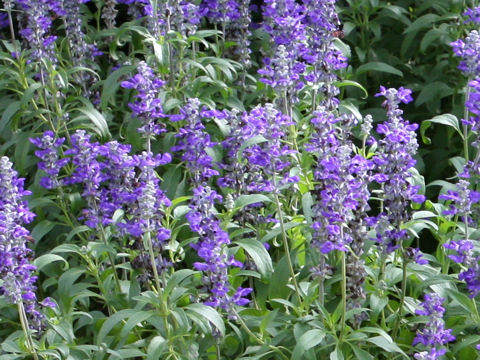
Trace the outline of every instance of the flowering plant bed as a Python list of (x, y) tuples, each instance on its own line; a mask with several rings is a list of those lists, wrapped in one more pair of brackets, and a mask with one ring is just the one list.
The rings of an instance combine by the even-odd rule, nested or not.
[(296, 359), (479, 359), (480, 242), (479, 222), (480, 142), (480, 5), (458, 1), (306, 0), (181, 0), (4, 0), (0, 18), (0, 294), (0, 360), (19, 359)]

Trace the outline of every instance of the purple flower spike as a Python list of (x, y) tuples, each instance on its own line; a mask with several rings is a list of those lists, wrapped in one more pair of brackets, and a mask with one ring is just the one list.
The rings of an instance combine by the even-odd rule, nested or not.
[(29, 139), (31, 143), (35, 145), (39, 150), (35, 151), (35, 155), (41, 160), (38, 164), (38, 168), (44, 171), (48, 175), (40, 180), (40, 185), (47, 189), (51, 189), (56, 188), (62, 185), (62, 181), (58, 176), (62, 168), (69, 162), (68, 158), (59, 159), (58, 150), (64, 142), (66, 138), (55, 138), (53, 131), (45, 131), (41, 138), (33, 138)]
[(380, 86), (380, 92), (375, 96), (383, 96), (387, 99), (382, 104), (387, 110), (387, 122), (377, 125), (377, 133), (382, 135), (380, 140), (378, 154), (371, 159), (376, 166), (374, 179), (383, 185), (384, 212), (378, 216), (378, 222), (376, 228), (377, 235), (376, 239), (386, 253), (391, 252), (398, 248), (403, 240), (407, 238), (407, 232), (401, 229), (401, 225), (410, 219), (409, 206), (411, 202), (422, 203), (425, 199), (424, 195), (418, 194), (419, 187), (410, 184), (409, 180), (412, 176), (412, 171), (416, 162), (414, 156), (418, 148), (415, 130), (419, 128), (417, 124), (411, 124), (402, 117), (403, 111), (398, 107), (402, 103), (408, 103), (412, 101), (411, 90), (403, 88), (396, 89)]
[(132, 110), (132, 116), (138, 118), (142, 125), (138, 130), (145, 138), (151, 138), (166, 131), (165, 124), (158, 122), (158, 119), (165, 118), (159, 94), (160, 89), (165, 83), (157, 77), (154, 71), (143, 61), (138, 64), (138, 73), (129, 80), (121, 82), (122, 87), (136, 90), (139, 93), (134, 97), (138, 100), (128, 105)]
[(12, 168), (12, 164), (7, 157), (0, 157), (0, 273), (3, 283), (0, 287), (0, 295), (4, 295), (9, 303), (15, 304), (23, 302), (31, 324), (35, 329), (39, 330), (43, 327), (44, 317), (38, 310), (38, 305), (35, 292), (36, 288), (35, 283), (37, 278), (34, 274), (35, 266), (30, 263), (33, 253), (26, 245), (31, 238), (29, 232), (23, 225), (31, 222), (35, 215), (29, 211), (26, 201), (22, 200), (23, 196), (30, 195), (30, 191), (24, 190), (24, 179), (18, 177), (17, 172)]
[(416, 310), (417, 315), (427, 316), (429, 319), (422, 330), (417, 331), (416, 336), (413, 341), (413, 345), (422, 344), (430, 350), (417, 353), (413, 356), (418, 360), (428, 359), (435, 360), (446, 353), (446, 349), (442, 346), (457, 339), (452, 334), (452, 329), (444, 329), (443, 313), (444, 315), (445, 310), (442, 304), (444, 300), (436, 293), (424, 295), (424, 300), (421, 304), (421, 309)]

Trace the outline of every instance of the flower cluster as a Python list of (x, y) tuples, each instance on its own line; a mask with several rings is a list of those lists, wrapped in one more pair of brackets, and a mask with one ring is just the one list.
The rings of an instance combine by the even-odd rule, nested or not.
[(206, 150), (213, 147), (216, 143), (212, 142), (209, 134), (205, 131), (205, 127), (202, 122), (202, 117), (209, 117), (210, 113), (200, 109), (200, 102), (197, 98), (189, 99), (187, 104), (180, 110), (180, 114), (171, 116), (172, 121), (186, 120), (186, 125), (180, 129), (178, 134), (176, 135), (180, 140), (177, 145), (172, 148), (172, 151), (182, 151), (182, 161), (185, 161), (187, 167), (191, 173), (193, 178), (192, 182), (196, 185), (202, 184), (204, 180), (219, 174), (213, 167), (213, 160)]
[(462, 122), (467, 125), (470, 125), (473, 131), (480, 131), (480, 79), (476, 78), (468, 83), (470, 90), (468, 94), (468, 97), (465, 102), (465, 105), (469, 112), (469, 113), (473, 115), (466, 119), (462, 119)]
[(194, 263), (196, 269), (204, 272), (203, 282), (210, 295), (205, 303), (211, 306), (220, 307), (233, 316), (231, 310), (233, 305), (245, 305), (250, 301), (244, 297), (253, 290), (245, 288), (239, 288), (231, 294), (231, 285), (228, 279), (228, 267), (232, 265), (241, 267), (243, 264), (226, 255), (227, 246), (230, 242), (228, 235), (221, 227), (215, 212), (215, 203), (222, 201), (222, 196), (209, 187), (206, 183), (211, 177), (219, 174), (217, 170), (213, 169), (213, 160), (207, 153), (207, 149), (211, 148), (216, 144), (211, 141), (201, 119), (218, 116), (223, 117), (226, 113), (213, 110), (200, 109), (200, 100), (191, 98), (188, 103), (182, 108), (180, 114), (171, 117), (172, 121), (186, 120), (185, 126), (179, 130), (180, 141), (171, 151), (183, 151), (182, 158), (192, 175), (193, 197), (189, 205), (191, 210), (186, 216), (192, 231), (198, 233), (199, 237), (198, 242), (192, 245), (203, 262)]
[(203, 0), (200, 6), (201, 12), (210, 22), (215, 23), (228, 24), (238, 19), (240, 15), (239, 10), (239, 5), (236, 0)]
[(62, 168), (69, 162), (68, 158), (59, 159), (58, 150), (64, 142), (66, 138), (59, 138), (55, 139), (55, 134), (51, 131), (45, 131), (42, 137), (38, 138), (31, 138), (30, 142), (40, 149), (35, 151), (35, 155), (41, 160), (38, 164), (38, 168), (44, 171), (48, 176), (41, 178), (40, 185), (47, 189), (51, 189), (56, 188), (62, 185), (62, 181), (58, 176)]
[(480, 69), (480, 36), (477, 30), (472, 30), (465, 39), (466, 40), (459, 39), (451, 43), (452, 48), (455, 55), (461, 58), (460, 63), (458, 67), (467, 76), (476, 76)]
[(378, 125), (377, 131), (382, 137), (379, 141), (379, 149), (377, 155), (373, 158), (376, 168), (374, 179), (383, 187), (383, 200), (384, 212), (378, 216), (377, 231), (377, 242), (382, 245), (384, 252), (389, 253), (398, 248), (407, 235), (406, 230), (401, 229), (401, 225), (410, 219), (408, 208), (411, 201), (419, 203), (424, 201), (424, 196), (418, 194), (419, 186), (410, 185), (411, 172), (416, 162), (414, 156), (418, 148), (415, 131), (419, 125), (411, 124), (402, 118), (403, 111), (398, 108), (400, 103), (408, 103), (412, 100), (411, 91), (402, 87), (397, 90), (393, 88), (387, 89), (382, 86), (377, 96), (384, 96), (386, 99), (382, 105), (387, 109), (387, 122)]
[(475, 24), (480, 24), (480, 6), (476, 6), (478, 7), (471, 8), (467, 8), (467, 10), (462, 14), (467, 17), (469, 18), (464, 22), (467, 23), (471, 22)]
[(249, 171), (256, 175), (247, 185), (247, 190), (257, 192), (278, 192), (281, 186), (288, 184), (299, 182), (299, 177), (295, 175), (290, 175), (291, 163), (289, 159), (296, 152), (288, 144), (282, 143), (286, 136), (286, 129), (293, 124), (290, 118), (277, 110), (273, 104), (269, 103), (262, 106), (258, 106), (250, 111), (244, 118), (245, 124), (243, 131), (245, 141), (246, 140), (255, 136), (263, 137), (259, 143), (249, 146), (244, 150), (243, 155), (250, 166)]
[(131, 88), (139, 93), (135, 95), (137, 101), (128, 104), (132, 111), (132, 115), (140, 120), (141, 126), (138, 130), (145, 138), (151, 138), (166, 131), (164, 123), (159, 123), (158, 119), (166, 117), (163, 112), (162, 104), (159, 95), (160, 88), (164, 85), (164, 82), (158, 78), (154, 72), (145, 62), (141, 61), (138, 65), (138, 73), (134, 75), (131, 79), (122, 82), (121, 86), (125, 88)]
[(54, 43), (58, 36), (51, 35), (51, 28), (52, 22), (51, 17), (52, 13), (56, 14), (61, 11), (61, 5), (59, 0), (32, 0), (28, 1), (22, 0), (17, 0), (21, 8), (25, 11), (27, 19), (27, 23), (25, 27), (20, 30), (20, 34), (28, 41), (34, 59), (39, 62), (47, 60), (54, 64), (57, 62), (56, 56), (54, 52)]
[(416, 336), (413, 341), (413, 345), (422, 344), (430, 349), (429, 350), (417, 353), (413, 356), (418, 360), (436, 360), (446, 353), (446, 349), (442, 346), (456, 339), (452, 334), (452, 329), (444, 329), (443, 313), (444, 315), (445, 310), (442, 305), (444, 300), (436, 293), (424, 295), (424, 300), (421, 304), (422, 309), (415, 311), (417, 315), (427, 316), (429, 319), (422, 330), (417, 332)]
[(263, 76), (259, 80), (273, 87), (278, 93), (282, 95), (286, 94), (291, 97), (291, 101), (296, 101), (296, 94), (298, 90), (302, 88), (304, 84), (301, 76), (305, 70), (305, 64), (298, 59), (301, 52), (301, 44), (306, 39), (305, 30), (305, 26), (303, 23), (303, 7), (292, 0), (267, 0), (263, 8), (263, 14), (265, 21), (265, 29), (270, 35), (272, 39), (273, 56), (264, 58), (264, 67), (257, 72)]
[(195, 188), (190, 205), (191, 210), (186, 216), (192, 230), (199, 234), (199, 241), (191, 246), (197, 251), (198, 256), (204, 260), (204, 262), (197, 262), (193, 265), (196, 269), (204, 272), (203, 282), (207, 290), (211, 294), (205, 304), (216, 307), (220, 307), (230, 313), (231, 305), (245, 305), (250, 301), (244, 297), (253, 290), (249, 288), (237, 288), (233, 295), (229, 294), (231, 286), (228, 279), (228, 266), (232, 266), (242, 267), (242, 263), (239, 262), (225, 254), (226, 247), (230, 242), (228, 235), (225, 231), (221, 229), (219, 221), (215, 218), (215, 203), (222, 200), (221, 196), (209, 187), (200, 185)]
[[(468, 237), (467, 231), (464, 239), (458, 240), (453, 240), (445, 244), (445, 248), (455, 252), (448, 256), (451, 260), (466, 267), (466, 270), (459, 273), (459, 280), (465, 281), (471, 297), (477, 296), (480, 291), (480, 256), (474, 254), (472, 241)], [(439, 198), (443, 200), (451, 201), (448, 209), (444, 211), (444, 215), (459, 216), (467, 226), (473, 220), (469, 217), (473, 209), (473, 205), (480, 201), (480, 193), (470, 189), (470, 183), (468, 179), (470, 176), (470, 170), (473, 166), (473, 162), (469, 162), (460, 176), (460, 180), (456, 183), (456, 191), (450, 190), (445, 194), (440, 195)]]
[(334, 46), (335, 32), (338, 31), (340, 22), (335, 7), (336, 0), (304, 0), (305, 13), (304, 22), (306, 26), (307, 41), (302, 51), (302, 58), (314, 68), (310, 73), (305, 76), (305, 80), (316, 83), (319, 82), (323, 84), (320, 90), (325, 94), (326, 98), (331, 98), (337, 95), (338, 91), (332, 84), (336, 79), (336, 75), (332, 72), (338, 70), (347, 66), (346, 59)]
[(197, 27), (200, 23), (202, 14), (199, 6), (193, 2), (186, 0), (168, 0), (166, 6), (170, 17), (169, 21), (171, 29), (182, 34), (184, 36), (189, 36), (193, 35), (196, 31)]
[(30, 263), (34, 253), (25, 245), (31, 238), (28, 231), (23, 225), (31, 222), (35, 216), (28, 208), (27, 202), (21, 199), (25, 196), (30, 195), (30, 191), (24, 190), (24, 179), (18, 177), (16, 171), (12, 169), (12, 164), (7, 157), (0, 157), (0, 275), (3, 281), (0, 287), (0, 295), (4, 295), (9, 302), (14, 304), (23, 303), (33, 325), (37, 329), (41, 328), (43, 316), (38, 310), (35, 282), (37, 278), (34, 274), (36, 267)]

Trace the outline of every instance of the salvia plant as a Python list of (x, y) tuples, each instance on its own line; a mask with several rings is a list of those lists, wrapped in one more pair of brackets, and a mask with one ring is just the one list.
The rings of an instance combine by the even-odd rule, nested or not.
[(0, 360), (169, 359), (183, 360), (266, 359), (360, 359), (480, 359), (480, 230), (480, 7), (475, 1), (293, 0), (2, 0), (0, 11)]

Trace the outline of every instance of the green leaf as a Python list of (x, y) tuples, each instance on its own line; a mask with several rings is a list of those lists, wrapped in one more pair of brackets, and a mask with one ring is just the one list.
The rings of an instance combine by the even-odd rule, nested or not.
[(351, 343), (349, 343), (349, 344), (353, 351), (355, 355), (356, 359), (361, 360), (372, 360), (375, 358), (371, 355), (366, 351), (361, 349), (357, 346)]
[(7, 107), (4, 111), (0, 120), (0, 132), (4, 132), (3, 131), (5, 127), (9, 122), (11, 118), (15, 115), (20, 108), (20, 104), (21, 105), (20, 101), (12, 101)]
[(35, 91), (39, 89), (42, 85), (39, 83), (33, 83), (32, 86), (31, 84), (27, 90), (26, 89), (21, 99), (20, 105), (24, 105), (26, 104), (33, 98)]
[(97, 345), (101, 345), (104, 339), (110, 332), (113, 328), (123, 320), (133, 315), (138, 312), (138, 310), (130, 309), (125, 309), (117, 312), (109, 316), (102, 326), (98, 334), (96, 341)]
[(357, 75), (367, 72), (371, 71), (375, 71), (388, 73), (403, 77), (403, 73), (399, 70), (388, 64), (381, 62), (370, 62), (363, 65), (359, 66), (356, 72)]
[(463, 140), (463, 134), (457, 117), (451, 114), (442, 114), (431, 119), (423, 121), (420, 127), (420, 132), (422, 139), (425, 144), (430, 144), (431, 142), (430, 138), (426, 137), (425, 134), (426, 130), (430, 127), (432, 123), (436, 123), (446, 125), (453, 128), (461, 137)]
[(361, 98), (365, 99), (368, 98), (368, 91), (359, 83), (355, 81), (349, 80), (341, 80), (343, 81), (338, 81), (333, 83), (339, 88), (347, 86), (353, 86), (358, 88), (363, 91), (364, 96)]
[(301, 335), (297, 342), (293, 351), (291, 359), (294, 360), (300, 360), (303, 355), (306, 351), (319, 344), (323, 340), (325, 336), (325, 332), (319, 329), (313, 329), (308, 331)]
[(195, 274), (195, 272), (189, 269), (182, 269), (173, 273), (173, 274), (168, 280), (166, 288), (165, 286), (164, 295), (164, 299), (165, 301), (168, 297), (168, 296), (172, 291), (174, 289), (182, 282), (187, 278), (194, 274)]
[(390, 337), (379, 335), (381, 336), (376, 336), (371, 338), (365, 339), (369, 342), (389, 352), (399, 353), (403, 355), (408, 359), (408, 356), (394, 343)]
[(109, 138), (111, 137), (106, 120), (102, 114), (97, 110), (93, 106), (87, 99), (80, 98), (85, 105), (84, 107), (77, 110), (84, 114), (89, 119), (90, 119), (94, 126), (94, 128), (97, 132), (102, 138)]
[(264, 245), (259, 241), (253, 238), (243, 239), (237, 240), (234, 242), (244, 249), (253, 260), (257, 268), (259, 273), (265, 278), (269, 278), (273, 271), (273, 267), (271, 258)]
[(241, 195), (235, 199), (234, 206), (236, 208), (242, 208), (248, 205), (254, 204), (255, 203), (272, 202), (272, 200), (268, 197), (262, 194), (251, 194), (249, 195)]
[(35, 241), (36, 243), (41, 240), (44, 236), (54, 228), (56, 224), (46, 219), (45, 219), (36, 224), (31, 233), (31, 235)]
[(161, 356), (167, 347), (168, 346), (168, 342), (161, 336), (156, 336), (151, 339), (151, 340), (148, 346), (147, 351), (147, 359), (145, 360), (157, 360), (161, 358)]
[(103, 83), (103, 87), (100, 106), (103, 112), (107, 107), (108, 103), (115, 94), (120, 86), (119, 79), (123, 76), (131, 72), (136, 67), (132, 65), (124, 66), (118, 69), (111, 73)]
[(136, 325), (141, 323), (141, 322), (146, 320), (153, 316), (155, 313), (152, 311), (139, 311), (130, 316), (128, 320), (123, 327), (120, 334), (120, 338), (124, 338), (128, 336), (128, 335)]
[(34, 264), (39, 272), (45, 266), (57, 261), (62, 261), (64, 264), (63, 269), (64, 271), (68, 269), (69, 265), (67, 261), (62, 257), (58, 255), (52, 254), (46, 254), (39, 257), (34, 260)]
[(439, 17), (439, 15), (430, 13), (422, 16), (417, 19), (412, 23), (404, 30), (404, 34), (406, 34), (419, 31), (420, 29), (427, 28), (431, 28), (433, 23), (436, 22)]
[[(279, 226), (270, 230), (261, 240), (262, 243), (267, 242), (267, 241), (272, 239), (281, 234), (281, 227)], [(284, 226), (285, 231), (286, 231), (295, 227), (298, 226), (302, 225), (301, 223), (292, 221), (292, 222), (285, 223)]]
[(337, 346), (334, 351), (330, 353), (330, 360), (344, 360), (344, 357), (342, 352)]
[(472, 315), (477, 313), (474, 303), (472, 303), (476, 300), (473, 300), (466, 295), (462, 293), (457, 290), (446, 288), (445, 290), (449, 297), (453, 299), (455, 301), (465, 310), (466, 310), (466, 314), (464, 315)]
[(223, 337), (225, 334), (225, 326), (222, 318), (216, 310), (211, 307), (197, 303), (187, 305), (184, 309), (195, 313), (200, 315), (213, 324), (221, 334)]

